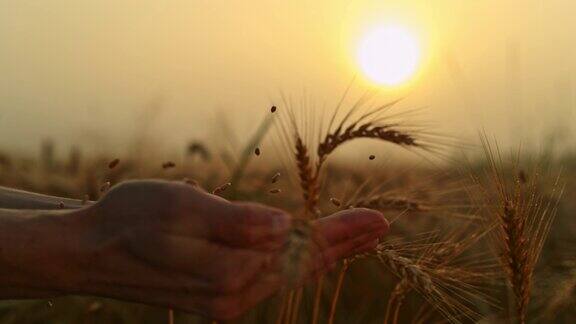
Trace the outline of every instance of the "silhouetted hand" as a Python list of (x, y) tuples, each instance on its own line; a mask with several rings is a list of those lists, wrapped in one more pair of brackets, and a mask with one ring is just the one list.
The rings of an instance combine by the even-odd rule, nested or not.
[[(60, 255), (68, 260), (55, 260), (53, 264), (60, 265), (52, 276), (53, 287), (44, 287), (64, 293), (90, 294), (165, 306), (206, 315), (216, 319), (232, 319), (253, 307), (287, 283), (282, 256), (291, 227), (291, 217), (281, 210), (254, 203), (231, 202), (182, 183), (159, 181), (133, 181), (118, 185), (94, 205), (62, 215), (75, 221), (61, 221), (61, 235), (70, 235), (67, 240), (74, 248), (65, 249)], [(312, 226), (310, 258), (306, 258), (305, 270), (300, 275), (302, 281), (328, 270), (339, 260), (375, 248), (378, 238), (387, 232), (388, 223), (380, 213), (365, 209), (353, 209), (340, 212), (317, 221)], [(50, 253), (52, 257), (58, 259), (58, 254)]]

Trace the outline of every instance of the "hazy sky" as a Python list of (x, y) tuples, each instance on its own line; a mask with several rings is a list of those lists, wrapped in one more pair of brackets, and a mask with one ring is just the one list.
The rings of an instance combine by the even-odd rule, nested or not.
[[(287, 0), (240, 1), (194, 0), (85, 0), (0, 0), (0, 147), (15, 149), (33, 147), (44, 137), (87, 145), (100, 141), (112, 144), (128, 141), (144, 107), (157, 103), (163, 107), (153, 127), (159, 138), (177, 145), (187, 138), (207, 137), (219, 114), (230, 117), (240, 131), (250, 130), (258, 113), (264, 113), (269, 105), (278, 101), (280, 90), (297, 96), (305, 90), (320, 102), (332, 103), (359, 70), (353, 54), (360, 35), (372, 24), (391, 21), (411, 28), (423, 44), (426, 61), (417, 79), (403, 90), (382, 90), (389, 98), (409, 94), (399, 109), (426, 106), (426, 117), (448, 133), (473, 135), (481, 126), (507, 140), (522, 138), (531, 140), (575, 123), (576, 89), (576, 2), (567, 0), (477, 1), (360, 1), (323, 0), (319, 1)], [(360, 74), (355, 90), (357, 95), (371, 86)]]

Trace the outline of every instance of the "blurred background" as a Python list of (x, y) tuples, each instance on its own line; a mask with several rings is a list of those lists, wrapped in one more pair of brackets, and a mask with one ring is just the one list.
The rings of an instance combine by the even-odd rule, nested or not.
[[(292, 94), (309, 93), (320, 103), (334, 104), (353, 77), (355, 94), (375, 88), (387, 99), (405, 98), (401, 108), (422, 108), (427, 120), (447, 134), (474, 139), (480, 127), (498, 136), (501, 142), (539, 147), (555, 138), (554, 145), (563, 146), (573, 138), (576, 98), (576, 44), (573, 40), (575, 3), (561, 0), (459, 1), (344, 1), (340, 0), (294, 1), (107, 0), (93, 1), (52, 0), (0, 0), (0, 146), (5, 149), (23, 151), (37, 148), (38, 142), (47, 137), (61, 143), (122, 150), (132, 137), (148, 106), (160, 106), (152, 124), (156, 142), (176, 146), (191, 138), (210, 137), (211, 121), (222, 115), (234, 118), (235, 128), (242, 134), (251, 129), (252, 115), (278, 102), (280, 91)], [(422, 52), (417, 75), (401, 87), (381, 87), (367, 80), (359, 68), (355, 53), (360, 39), (372, 24), (379, 21), (398, 23), (410, 29), (421, 46)]]

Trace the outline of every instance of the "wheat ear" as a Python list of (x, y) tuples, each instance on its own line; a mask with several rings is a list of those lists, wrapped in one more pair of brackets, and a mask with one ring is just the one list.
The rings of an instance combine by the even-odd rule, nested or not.
[[(489, 211), (489, 216), (497, 225), (497, 230), (493, 240), (500, 251), (502, 264), (506, 271), (509, 283), (515, 298), (515, 308), (517, 322), (522, 324), (526, 323), (526, 315), (531, 292), (534, 269), (551, 226), (556, 211), (558, 200), (562, 193), (559, 189), (558, 178), (554, 184), (553, 199), (544, 199), (538, 192), (536, 185), (540, 171), (536, 170), (528, 182), (524, 181), (528, 179), (524, 173), (517, 173), (516, 177), (511, 185), (506, 180), (503, 174), (502, 156), (497, 144), (492, 144), (485, 135), (481, 138), (486, 158), (489, 165), (489, 176), (492, 181), (492, 186), (496, 187), (497, 197), (493, 198), (491, 187), (485, 186), (484, 191), (489, 206), (495, 206)], [(519, 158), (516, 158), (516, 165)]]
[(298, 173), (303, 196), (305, 203), (305, 207), (306, 211), (312, 213), (314, 216), (317, 212), (316, 207), (319, 199), (319, 188), (317, 174), (312, 170), (308, 148), (306, 146), (303, 142), (300, 136), (297, 135), (296, 139), (295, 152)]

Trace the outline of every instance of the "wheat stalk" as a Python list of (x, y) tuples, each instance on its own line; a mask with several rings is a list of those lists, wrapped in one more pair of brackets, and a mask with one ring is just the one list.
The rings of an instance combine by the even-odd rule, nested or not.
[(334, 322), (336, 312), (337, 304), (341, 293), (342, 285), (343, 287), (344, 278), (349, 266), (349, 261), (345, 259), (342, 263), (342, 266), (339, 273), (335, 289), (330, 307), (330, 310), (328, 320), (328, 324), (333, 324)]
[(317, 324), (319, 319), (321, 297), (325, 280), (324, 275), (320, 275), (320, 276), (316, 282), (313, 307), (311, 324)]
[[(479, 289), (471, 283), (473, 274), (484, 271), (487, 266), (480, 264), (469, 269), (465, 266), (459, 267), (440, 267), (434, 263), (430, 254), (430, 247), (442, 246), (445, 244), (428, 242), (420, 245), (411, 243), (402, 245), (387, 243), (380, 243), (375, 252), (356, 256), (351, 261), (366, 257), (375, 257), (388, 269), (400, 279), (400, 285), (396, 287), (391, 296), (394, 300), (388, 305), (385, 323), (393, 319), (394, 324), (397, 320), (399, 308), (404, 297), (409, 291), (413, 289), (420, 293), (424, 299), (450, 322), (459, 323), (459, 318), (463, 317), (472, 320), (478, 319), (479, 315), (475, 310), (475, 302), (483, 303), (487, 301), (488, 297), (481, 293)], [(474, 280), (487, 279), (481, 275), (477, 275)], [(459, 245), (457, 249), (463, 251)]]
[[(329, 155), (339, 147), (355, 139), (366, 138), (375, 139), (395, 144), (404, 147), (426, 147), (423, 143), (418, 142), (414, 134), (400, 129), (397, 124), (386, 122), (381, 118), (380, 113), (395, 103), (386, 104), (371, 109), (358, 117), (354, 117), (365, 102), (366, 96), (360, 98), (334, 128), (332, 126), (336, 119), (346, 92), (331, 116), (330, 122), (325, 132), (320, 128), (316, 150), (316, 156), (311, 156), (309, 147), (313, 147), (313, 144), (306, 140), (315, 137), (310, 135), (313, 131), (317, 131), (307, 117), (297, 122), (294, 112), (290, 107), (290, 103), (283, 97), (285, 103), (288, 108), (288, 121), (280, 124), (280, 130), (284, 140), (293, 151), (293, 156), (296, 166), (299, 184), (304, 202), (304, 208), (308, 219), (321, 216), (318, 206), (320, 191), (320, 179), (323, 167)], [(288, 274), (299, 273), (292, 266), (300, 262), (293, 262), (297, 253), (305, 253), (301, 248), (307, 244), (293, 244), (297, 241), (309, 241), (306, 232), (301, 232), (291, 244), (295, 245), (286, 249)], [(402, 276), (409, 275), (413, 278), (419, 274), (416, 266), (401, 263), (406, 260), (398, 255), (394, 260), (399, 267), (394, 269)], [(397, 207), (401, 204), (408, 207), (423, 209), (419, 206), (402, 203), (397, 199), (393, 201), (387, 201)], [(319, 300), (314, 300), (313, 322), (317, 320)], [(384, 251), (380, 258), (390, 260), (392, 251)], [(422, 289), (427, 293), (431, 293), (432, 285), (424, 285)], [(304, 134), (300, 133), (299, 129), (304, 129)], [(321, 294), (317, 293), (315, 298), (319, 298)], [(318, 289), (321, 287), (319, 280)], [(425, 280), (419, 283), (425, 284)], [(345, 273), (342, 273), (342, 280)], [(295, 233), (299, 233), (297, 229)]]
[(174, 310), (172, 309), (168, 309), (168, 324), (173, 324), (175, 323), (174, 318)]
[[(406, 277), (404, 277), (396, 284), (391, 293), (389, 298), (385, 316), (384, 323), (397, 323), (400, 309), (407, 294), (412, 290), (412, 286)], [(425, 261), (433, 265), (446, 263), (448, 259), (462, 251), (461, 244), (456, 243), (452, 244), (441, 244), (435, 245), (433, 250), (430, 254), (430, 260), (425, 260), (421, 259), (415, 261), (423, 263)], [(394, 312), (391, 313), (392, 308), (394, 308)]]
[[(527, 310), (530, 299), (534, 270), (550, 228), (555, 214), (558, 200), (561, 195), (557, 179), (554, 185), (553, 199), (545, 200), (538, 192), (536, 184), (540, 172), (536, 171), (528, 178), (524, 171), (517, 172), (512, 185), (507, 182), (504, 176), (502, 157), (497, 144), (491, 144), (485, 135), (481, 138), (486, 158), (489, 165), (489, 176), (496, 189), (497, 194), (495, 198), (491, 194), (491, 189), (488, 185), (484, 185), (484, 194), (488, 206), (493, 206), (489, 211), (489, 219), (497, 225), (497, 230), (493, 240), (499, 250), (502, 264), (506, 272), (508, 281), (515, 299), (515, 312), (518, 323), (525, 324)], [(514, 164), (518, 163), (518, 156)]]
[[(397, 322), (400, 309), (404, 299), (408, 293), (411, 289), (411, 285), (409, 284), (407, 280), (402, 279), (396, 284), (390, 294), (387, 305), (383, 324), (391, 323), (389, 322), (395, 323)], [(394, 314), (391, 313), (394, 306)]]

